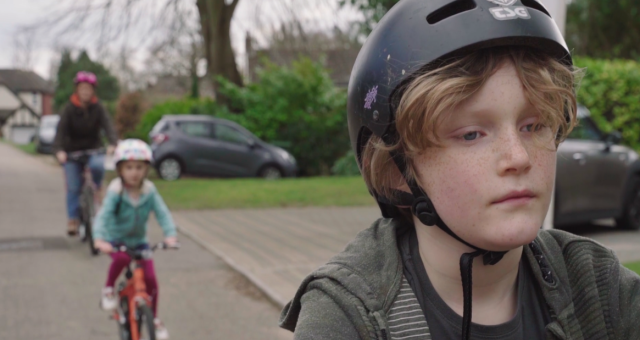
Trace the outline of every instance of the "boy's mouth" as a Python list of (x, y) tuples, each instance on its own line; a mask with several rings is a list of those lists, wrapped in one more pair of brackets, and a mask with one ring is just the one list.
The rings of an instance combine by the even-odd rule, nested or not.
[(536, 197), (536, 196), (532, 191), (528, 190), (519, 190), (517, 191), (512, 191), (497, 200), (493, 201), (492, 204), (513, 203), (526, 203)]

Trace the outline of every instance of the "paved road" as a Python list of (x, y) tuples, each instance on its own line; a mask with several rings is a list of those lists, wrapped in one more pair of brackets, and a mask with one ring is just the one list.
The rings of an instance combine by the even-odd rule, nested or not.
[[(0, 142), (0, 259), (0, 340), (52, 340), (117, 339), (116, 326), (98, 307), (99, 292), (104, 281), (109, 260), (105, 257), (91, 258), (86, 246), (64, 237), (65, 223), (62, 178), (60, 169), (22, 153)], [(292, 339), (292, 334), (277, 328), (279, 309), (267, 300), (262, 293), (217, 257), (197, 245), (186, 237), (181, 237), (182, 249), (176, 252), (160, 252), (155, 256), (160, 285), (160, 315), (169, 329), (173, 339)], [(159, 228), (155, 227), (151, 239), (160, 240)]]

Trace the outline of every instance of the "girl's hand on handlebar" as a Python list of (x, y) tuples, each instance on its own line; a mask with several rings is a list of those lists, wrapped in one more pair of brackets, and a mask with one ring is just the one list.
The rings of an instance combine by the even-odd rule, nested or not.
[(66, 163), (67, 159), (67, 153), (63, 151), (59, 151), (56, 153), (56, 157), (59, 163), (62, 164)]
[(166, 237), (164, 240), (165, 245), (169, 248), (172, 248), (177, 246), (178, 242), (177, 237)]
[(101, 252), (105, 254), (108, 254), (113, 252), (114, 250), (113, 246), (108, 242), (101, 240), (100, 241), (99, 239), (94, 241), (94, 246)]

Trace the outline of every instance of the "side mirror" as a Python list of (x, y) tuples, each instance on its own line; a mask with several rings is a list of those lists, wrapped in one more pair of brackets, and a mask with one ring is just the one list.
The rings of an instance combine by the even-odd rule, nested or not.
[(604, 141), (606, 145), (605, 151), (610, 151), (611, 147), (614, 145), (619, 144), (622, 140), (622, 134), (618, 131), (615, 131), (615, 130), (608, 134), (604, 137)]
[(255, 140), (251, 139), (250, 138), (247, 142), (248, 147), (251, 149), (255, 149), (257, 146), (257, 144)]
[(611, 143), (615, 144), (619, 144), (622, 140), (623, 138), (622, 134), (618, 131), (613, 131), (609, 134)]

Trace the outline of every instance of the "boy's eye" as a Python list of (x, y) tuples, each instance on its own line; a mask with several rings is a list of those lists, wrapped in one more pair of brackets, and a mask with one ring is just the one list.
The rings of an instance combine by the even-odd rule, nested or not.
[(526, 131), (527, 132), (536, 132), (542, 129), (544, 127), (540, 124), (536, 123), (537, 124), (530, 124), (525, 126), (524, 128)]
[(479, 136), (479, 132), (477, 131), (472, 131), (474, 132), (470, 132), (463, 135), (462, 138), (466, 141), (472, 141), (478, 138)]

